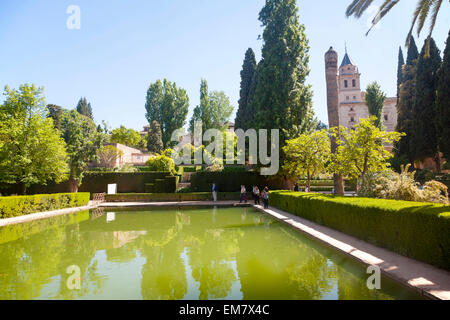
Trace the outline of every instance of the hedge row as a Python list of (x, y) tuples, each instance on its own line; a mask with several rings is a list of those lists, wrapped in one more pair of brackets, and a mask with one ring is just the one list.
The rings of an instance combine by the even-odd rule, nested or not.
[(280, 177), (272, 176), (263, 176), (256, 172), (235, 172), (197, 172), (191, 176), (191, 187), (194, 192), (207, 192), (211, 191), (213, 182), (215, 183), (219, 192), (239, 192), (242, 184), (246, 186), (247, 190), (251, 191), (253, 186), (256, 185), (261, 189), (267, 186), (272, 190), (276, 190), (285, 189), (284, 182)]
[(424, 203), (363, 198), (338, 197), (327, 195), (296, 193), (284, 191), (278, 191), (270, 193), (270, 202), (272, 206), (364, 240), (378, 246), (383, 247), (398, 253), (445, 269), (450, 271), (450, 206)]
[(145, 193), (175, 193), (177, 188), (178, 182), (180, 178), (179, 176), (168, 176), (163, 179), (156, 179), (153, 183), (149, 183), (145, 184)]
[(33, 213), (56, 210), (60, 209), (85, 206), (89, 203), (90, 197), (90, 193), (71, 193), (67, 194), (49, 194), (25, 196), (0, 197), (0, 218), (8, 218), (25, 215)]
[[(132, 194), (126, 194), (106, 195), (106, 201), (109, 202), (167, 202), (176, 201), (180, 202), (187, 201), (212, 201), (212, 193), (208, 192), (201, 193), (168, 193), (162, 194), (162, 193)], [(238, 192), (232, 192), (226, 193), (222, 192), (218, 192), (218, 200), (221, 201), (230, 200), (234, 200), (239, 201), (240, 195)], [(250, 200), (250, 194), (248, 194), (247, 199)]]
[[(107, 192), (108, 184), (118, 184), (118, 193), (141, 193), (145, 192), (145, 184), (154, 183), (156, 179), (163, 179), (171, 174), (168, 172), (138, 172), (134, 173), (124, 172), (86, 172), (79, 190), (80, 192), (101, 193)], [(60, 184), (50, 184), (46, 186), (38, 185), (31, 186), (28, 190), (28, 194), (48, 194), (69, 192), (69, 187), (68, 182)], [(20, 194), (20, 191), (17, 186), (9, 186), (9, 188), (0, 188), (0, 192), (3, 194)]]

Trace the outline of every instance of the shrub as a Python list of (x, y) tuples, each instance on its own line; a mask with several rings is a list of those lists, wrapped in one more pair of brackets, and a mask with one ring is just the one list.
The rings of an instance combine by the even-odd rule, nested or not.
[(450, 270), (450, 206), (435, 204), (401, 201), (350, 197), (341, 197), (317, 194), (307, 194), (282, 191), (270, 193), (271, 205), (301, 217), (343, 232), (378, 246), (383, 247), (398, 253), (445, 269)]
[(441, 203), (448, 204), (448, 190), (447, 186), (437, 181), (432, 181), (426, 182), (422, 189), (420, 188), (418, 183), (414, 180), (415, 172), (409, 172), (410, 164), (405, 167), (402, 166), (402, 170), (400, 174), (393, 171), (386, 171), (382, 173), (377, 173), (368, 175), (362, 180), (359, 192), (359, 196), (387, 199), (411, 201)]
[(7, 218), (25, 215), (33, 213), (56, 210), (60, 209), (85, 206), (89, 203), (90, 197), (90, 193), (70, 193), (66, 194), (47, 194), (27, 196), (0, 197), (0, 218)]
[(174, 175), (176, 173), (174, 160), (164, 155), (160, 155), (158, 156), (150, 159), (146, 162), (146, 166), (148, 166), (150, 170), (150, 171), (159, 172), (169, 172)]

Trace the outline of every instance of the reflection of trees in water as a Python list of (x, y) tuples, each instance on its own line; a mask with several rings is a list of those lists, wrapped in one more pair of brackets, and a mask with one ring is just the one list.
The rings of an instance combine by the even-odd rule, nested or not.
[[(320, 299), (332, 289), (333, 285), (329, 280), (334, 269), (328, 265), (327, 259), (308, 245), (288, 232), (284, 228), (267, 232), (262, 228), (247, 229), (245, 236), (239, 243), (241, 249), (237, 257), (237, 265), (241, 282), (244, 299)], [(281, 226), (273, 226), (275, 230)]]
[[(79, 239), (78, 224), (69, 224), (81, 221), (79, 217), (89, 218), (88, 212), (76, 215), (62, 216), (44, 220), (40, 220), (36, 223), (16, 225), (6, 229), (1, 229), (2, 233), (8, 232), (12, 235), (19, 236), (17, 240), (4, 243), (0, 246), (0, 291), (0, 299), (24, 299), (29, 300), (41, 297), (43, 288), (59, 276), (60, 283), (53, 299), (72, 299), (86, 295), (90, 282), (96, 290), (101, 290), (102, 284), (95, 269), (95, 264), (91, 264), (92, 258), (95, 254), (95, 239), (88, 241)], [(67, 267), (75, 264), (80, 267), (83, 279), (81, 291), (67, 290), (66, 281), (68, 277), (66, 271)], [(31, 236), (27, 231), (32, 229)]]

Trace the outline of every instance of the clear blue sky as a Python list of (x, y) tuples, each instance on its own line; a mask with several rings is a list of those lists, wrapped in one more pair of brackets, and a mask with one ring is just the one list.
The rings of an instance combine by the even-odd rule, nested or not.
[[(190, 97), (190, 112), (199, 102), (200, 78), (207, 78), (211, 90), (223, 90), (228, 95), (236, 109), (239, 96), (240, 73), (245, 51), (252, 46), (259, 60), (262, 42), (257, 40), (262, 31), (258, 17), (265, 0), (130, 0), (0, 0), (0, 86), (8, 85), (16, 87), (23, 83), (34, 83), (45, 88), (47, 102), (73, 109), (80, 97), (85, 96), (92, 104), (96, 121), (106, 120), (113, 128), (122, 125), (140, 130), (146, 123), (144, 103), (148, 85), (158, 79), (167, 78), (187, 90)], [(311, 73), (308, 79), (314, 90), (314, 108), (320, 120), (327, 122), (323, 55), (331, 45), (343, 56), (345, 41), (350, 55), (361, 71), (363, 88), (371, 81), (378, 81), (389, 96), (395, 96), (396, 90), (397, 55), (399, 45), (403, 45), (410, 23), (416, 0), (404, 0), (381, 22), (381, 26), (366, 37), (368, 15), (359, 20), (345, 18), (345, 9), (351, 0), (298, 0), (300, 19), (305, 25), (311, 48)], [(450, 25), (450, 4), (444, 0), (434, 37), (442, 52)], [(69, 30), (66, 26), (68, 6), (73, 4), (81, 7), (81, 30)], [(417, 44), (422, 46), (427, 30)]]

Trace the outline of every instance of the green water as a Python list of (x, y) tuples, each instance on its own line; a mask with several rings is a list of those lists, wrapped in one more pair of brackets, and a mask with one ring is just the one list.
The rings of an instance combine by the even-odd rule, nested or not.
[[(386, 299), (416, 299), (420, 297), (383, 277), (381, 283), (382, 290), (368, 290), (366, 283), (368, 276), (364, 268), (330, 249), (326, 248), (287, 226), (250, 208), (196, 209), (182, 209), (135, 211), (104, 211), (86, 212), (0, 228), (0, 299), (165, 299)], [(66, 269), (74, 264), (81, 273), (79, 278)], [(74, 279), (79, 279), (79, 289), (73, 289)]]

